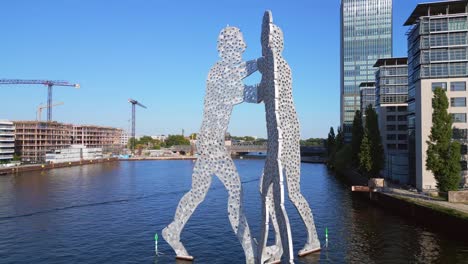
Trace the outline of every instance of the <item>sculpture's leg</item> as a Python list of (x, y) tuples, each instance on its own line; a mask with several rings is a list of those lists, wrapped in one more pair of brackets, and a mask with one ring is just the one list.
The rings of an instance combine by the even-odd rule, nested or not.
[(183, 245), (180, 241), (180, 235), (187, 222), (197, 207), (204, 199), (210, 187), (212, 179), (212, 173), (203, 169), (205, 161), (200, 158), (198, 159), (195, 165), (192, 176), (192, 189), (183, 196), (178, 205), (173, 222), (163, 229), (162, 233), (163, 237), (174, 250), (178, 258), (189, 259), (194, 259), (188, 253)]
[(275, 173), (276, 174), (273, 178), (273, 195), (276, 215), (279, 228), (283, 251), (282, 263), (294, 263), (294, 258), (293, 251), (291, 230), (289, 221), (285, 207), (284, 202), (284, 190), (283, 173), (280, 163)]
[(256, 251), (250, 231), (248, 223), (243, 211), (242, 204), (243, 206), (243, 193), (240, 178), (232, 159), (229, 157), (225, 157), (224, 161), (217, 171), (217, 175), (227, 189), (229, 197), (228, 200), (228, 213), (230, 222), (233, 229), (243, 248), (246, 255), (246, 263), (250, 264), (254, 264)]
[(275, 234), (275, 245), (267, 247), (267, 252), (272, 256), (269, 262), (275, 263), (279, 263), (280, 260), (283, 253), (283, 250), (281, 241), (281, 237), (279, 231), (279, 227), (278, 222), (276, 216), (275, 206), (273, 200), (273, 195), (272, 188), (269, 188), (267, 196), (269, 197), (266, 201), (269, 214), (269, 216), (273, 225), (274, 230)]
[(285, 167), (285, 172), (287, 181), (288, 191), (289, 197), (292, 202), (298, 211), (306, 227), (308, 236), (307, 237), (307, 241), (304, 247), (299, 252), (299, 256), (303, 256), (310, 253), (315, 252), (320, 250), (320, 242), (318, 238), (315, 226), (311, 209), (307, 201), (302, 194), (300, 188), (300, 153), (298, 150), (296, 154), (295, 152), (292, 157), (288, 159), (288, 163)]
[[(261, 191), (262, 213), (261, 219), (262, 219), (261, 233), (258, 245), (257, 246), (258, 251), (257, 256), (259, 264), (263, 264), (267, 261), (273, 257), (267, 250), (266, 246), (268, 238), (269, 224), (269, 208), (266, 206), (271, 203), (267, 201), (269, 198), (267, 194), (272, 188), (271, 182), (268, 180), (268, 176), (262, 176)], [(267, 173), (269, 172), (264, 172)]]

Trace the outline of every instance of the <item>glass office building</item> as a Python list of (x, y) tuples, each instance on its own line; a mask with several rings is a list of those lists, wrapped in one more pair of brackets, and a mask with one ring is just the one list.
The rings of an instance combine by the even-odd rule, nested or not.
[(392, 57), (392, 0), (341, 0), (341, 86), (340, 95), (341, 99), (340, 106), (340, 122), (345, 133), (345, 140), (350, 142), (352, 121), (356, 110), (360, 110), (360, 84), (366, 82), (374, 82), (374, 77), (375, 70), (373, 66), (378, 59)]
[(448, 1), (418, 4), (406, 22), (405, 26), (410, 26), (408, 33), (408, 85), (408, 127), (410, 176), (414, 177), (412, 181), (419, 190), (436, 189), (436, 182), (431, 171), (427, 170), (425, 165), (427, 148), (427, 143), (432, 125), (432, 104), (433, 90), (438, 87), (445, 90), (449, 101), (448, 112), (453, 116), (454, 139), (462, 142), (462, 175), (464, 179), (464, 184), (468, 186), (468, 168), (467, 164), (468, 126), (467, 118), (468, 112), (466, 101), (468, 94), (466, 87), (468, 80), (468, 1)]

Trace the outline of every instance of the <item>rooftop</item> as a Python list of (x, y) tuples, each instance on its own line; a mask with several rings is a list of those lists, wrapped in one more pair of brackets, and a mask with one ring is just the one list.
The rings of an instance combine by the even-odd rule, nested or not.
[(452, 1), (445, 1), (431, 2), (418, 4), (414, 10), (405, 23), (404, 26), (410, 26), (418, 22), (420, 17), (425, 16), (437, 15), (444, 14), (449, 14), (466, 13), (466, 7), (468, 3), (468, 0), (456, 0)]
[(394, 66), (397, 65), (407, 65), (408, 58), (406, 57), (400, 57), (398, 58), (386, 58), (378, 59), (376, 63), (375, 63), (373, 67), (378, 67), (388, 65)]

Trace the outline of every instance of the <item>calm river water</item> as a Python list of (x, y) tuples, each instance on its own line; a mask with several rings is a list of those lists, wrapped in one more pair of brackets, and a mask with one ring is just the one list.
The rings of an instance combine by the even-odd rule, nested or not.
[[(141, 161), (100, 164), (5, 176), (0, 177), (0, 263), (174, 263), (174, 254), (164, 240), (160, 239), (160, 257), (154, 257), (154, 233), (158, 232), (172, 220), (178, 201), (191, 185), (192, 161)], [(320, 253), (297, 259), (298, 263), (468, 263), (468, 243), (454, 240), (417, 225), (408, 220), (373, 206), (359, 197), (352, 194), (349, 188), (328, 172), (322, 164), (302, 164), (302, 191), (311, 204), (320, 240), (325, 246), (325, 227), (329, 229), (329, 245)], [(195, 258), (195, 263), (244, 263), (242, 248), (232, 232), (227, 215), (227, 192), (216, 178), (205, 200), (196, 211), (183, 232), (182, 239), (187, 249)], [(260, 230), (260, 208), (258, 186), (264, 160), (237, 160), (236, 164), (242, 179), (244, 190), (245, 209), (254, 236), (258, 237)], [(295, 252), (305, 243), (305, 230), (294, 207), (288, 202), (287, 208), (292, 226)]]

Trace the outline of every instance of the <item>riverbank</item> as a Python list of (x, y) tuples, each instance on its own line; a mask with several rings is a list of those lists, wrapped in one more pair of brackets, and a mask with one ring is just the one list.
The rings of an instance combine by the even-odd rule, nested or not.
[[(464, 204), (455, 204), (445, 201), (433, 200), (426, 196), (413, 192), (399, 188), (389, 188), (385, 187), (382, 191), (376, 192), (356, 192), (355, 195), (368, 200), (373, 204), (382, 208), (396, 213), (422, 225), (445, 233), (462, 240), (468, 241), (468, 205)], [(335, 174), (344, 180), (349, 185), (356, 185), (367, 186), (367, 178), (352, 170), (349, 170), (344, 173)]]
[(61, 163), (39, 164), (29, 165), (23, 165), (12, 167), (4, 168), (0, 168), (0, 175), (10, 174), (17, 173), (35, 171), (48, 170), (56, 168), (61, 168), (86, 165), (95, 164), (118, 161), (118, 158), (103, 158), (105, 159), (87, 160), (77, 161), (73, 162)]
[(194, 160), (198, 159), (194, 156), (171, 156), (167, 157), (136, 157), (125, 159), (118, 159), (121, 161), (145, 161), (164, 160)]

